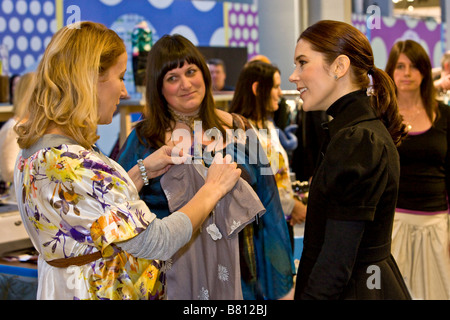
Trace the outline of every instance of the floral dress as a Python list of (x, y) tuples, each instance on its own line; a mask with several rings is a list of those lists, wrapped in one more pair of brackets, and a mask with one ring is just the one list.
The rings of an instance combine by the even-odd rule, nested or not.
[[(24, 150), (20, 153), (16, 164), (15, 183), (19, 209), (27, 231), (35, 247), (39, 253), (38, 268), (38, 299), (162, 299), (165, 295), (163, 267), (159, 261), (136, 258), (121, 250), (116, 243), (130, 239), (144, 230), (156, 217), (140, 199), (135, 186), (123, 168), (94, 149), (86, 149), (67, 138), (55, 135), (46, 135), (30, 149)], [(80, 266), (56, 267), (49, 264), (52, 260), (84, 256), (101, 251), (101, 258)]]

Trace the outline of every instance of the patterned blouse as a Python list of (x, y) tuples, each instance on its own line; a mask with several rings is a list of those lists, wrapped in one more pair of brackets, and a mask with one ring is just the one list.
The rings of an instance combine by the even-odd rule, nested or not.
[(294, 205), (294, 191), (293, 191), (290, 177), (289, 160), (288, 156), (280, 141), (278, 132), (272, 121), (266, 121), (266, 125), (267, 129), (258, 129), (256, 125), (253, 121), (249, 120), (252, 127), (255, 131), (263, 149), (266, 153), (273, 173), (275, 178), (284, 214), (288, 218), (291, 216)]
[[(155, 261), (136, 258), (123, 251), (115, 244), (132, 238), (144, 230), (156, 217), (140, 199), (135, 186), (124, 169), (116, 163), (93, 149), (86, 149), (67, 138), (55, 135), (46, 135), (31, 149), (23, 150), (19, 155), (15, 175), (15, 183), (20, 213), (32, 242), (39, 253), (38, 274), (38, 299), (160, 299), (165, 297), (164, 278), (164, 271), (159, 261)], [(51, 266), (47, 261), (56, 259), (76, 257), (93, 253), (101, 251), (102, 258), (84, 265), (61, 268)]]

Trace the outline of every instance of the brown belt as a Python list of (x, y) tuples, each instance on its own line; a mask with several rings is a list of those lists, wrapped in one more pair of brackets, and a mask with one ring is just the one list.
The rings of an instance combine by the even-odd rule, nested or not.
[(81, 266), (97, 260), (103, 257), (100, 251), (97, 251), (97, 252), (90, 254), (74, 257), (68, 258), (64, 258), (47, 261), (46, 262), (50, 265), (54, 267), (61, 268), (66, 268), (70, 266)]

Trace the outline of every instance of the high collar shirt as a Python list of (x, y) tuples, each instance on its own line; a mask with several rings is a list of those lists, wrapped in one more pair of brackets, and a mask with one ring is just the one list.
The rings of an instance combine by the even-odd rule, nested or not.
[[(313, 177), (310, 189), (304, 240), (304, 247), (297, 277), (296, 296), (320, 299), (408, 299), (408, 293), (402, 278), (390, 253), (392, 227), (397, 197), (400, 169), (398, 152), (390, 134), (375, 112), (365, 91), (356, 91), (342, 97), (333, 104), (326, 112), (334, 119), (323, 125), (328, 134), (328, 139), (322, 149), (320, 163)], [(381, 289), (374, 290), (367, 285), (370, 275), (371, 266), (380, 270), (379, 284)]]

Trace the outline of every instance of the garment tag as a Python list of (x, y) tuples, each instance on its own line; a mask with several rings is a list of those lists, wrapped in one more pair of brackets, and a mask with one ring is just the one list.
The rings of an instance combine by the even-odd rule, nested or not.
[(214, 224), (210, 224), (206, 229), (208, 233), (214, 241), (219, 240), (222, 238), (222, 235), (216, 225), (213, 223)]

